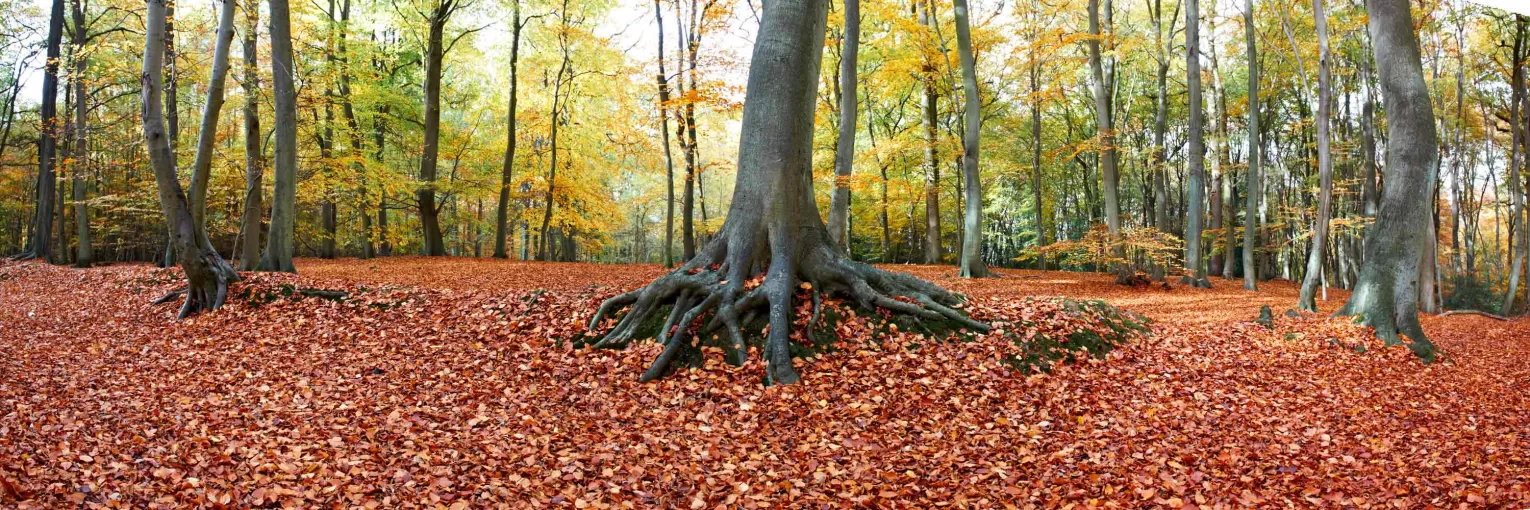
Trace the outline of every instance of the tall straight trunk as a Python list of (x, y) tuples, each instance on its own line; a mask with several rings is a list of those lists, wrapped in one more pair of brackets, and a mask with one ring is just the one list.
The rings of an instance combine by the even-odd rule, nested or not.
[[(939, 264), (942, 258), (939, 198), (940, 171), (937, 130), (937, 96), (935, 90), (935, 63), (927, 57), (922, 66), (924, 100), (923, 119), (925, 134), (924, 144), (925, 186), (925, 219), (924, 264)], [(939, 20), (932, 19), (926, 10), (920, 9), (916, 6), (920, 23), (930, 28)]]
[(1217, 46), (1213, 38), (1211, 49), (1211, 69), (1214, 91), (1217, 97), (1217, 147), (1215, 161), (1220, 179), (1221, 225), (1224, 249), (1222, 255), (1221, 274), (1224, 279), (1234, 279), (1237, 264), (1237, 242), (1236, 230), (1237, 218), (1235, 208), (1236, 200), (1235, 173), (1231, 168), (1230, 147), (1230, 133), (1226, 92), (1224, 88), (1218, 64)]
[(1362, 217), (1374, 218), (1379, 207), (1378, 178), (1378, 165), (1376, 155), (1375, 116), (1375, 94), (1372, 88), (1372, 60), (1368, 58), (1361, 58), (1359, 75), (1360, 83), (1359, 88), (1362, 92), (1363, 100), (1361, 119), (1361, 180), (1362, 184), (1361, 199)]
[[(669, 134), (669, 106), (670, 96), (668, 78), (665, 68), (664, 37), (662, 6), (661, 0), (654, 0), (654, 7), (658, 31), (658, 72), (656, 76), (659, 98), (658, 107), (666, 173), (666, 211), (663, 262), (666, 269), (674, 266), (673, 242), (675, 207), (674, 163)], [(676, 22), (678, 28), (679, 21), (677, 17)]]
[(1253, 0), (1244, 0), (1245, 32), (1246, 37), (1248, 68), (1248, 164), (1246, 183), (1245, 227), (1243, 239), (1243, 266), (1244, 288), (1248, 290), (1257, 290), (1258, 273), (1255, 254), (1259, 245), (1256, 240), (1260, 224), (1257, 214), (1262, 193), (1260, 168), (1261, 160), (1261, 129), (1259, 106), (1259, 68), (1255, 32)]
[[(1167, 32), (1163, 26), (1162, 0), (1153, 0), (1153, 17), (1152, 21), (1155, 38), (1155, 49), (1158, 53), (1156, 77), (1155, 112), (1154, 119), (1152, 161), (1149, 171), (1152, 176), (1151, 181), (1153, 197), (1153, 225), (1159, 232), (1169, 232), (1167, 179), (1167, 157), (1164, 139), (1167, 128), (1168, 101), (1167, 94), (1167, 82), (1170, 65), (1169, 55), (1172, 42), (1172, 35), (1165, 41), (1165, 34), (1173, 34), (1175, 17), (1171, 17)], [(1163, 268), (1155, 265), (1154, 272), (1155, 279), (1164, 279)]]
[(161, 209), (171, 227), (171, 236), (188, 284), (179, 317), (183, 318), (202, 311), (208, 311), (220, 308), (226, 297), (228, 284), (239, 277), (211, 245), (206, 234), (193, 217), (189, 203), (176, 174), (176, 163), (166, 130), (162, 108), (162, 78), (166, 25), (165, 0), (148, 0), (145, 28), (145, 52), (143, 60), (142, 115), (144, 141), (155, 178)]
[(352, 64), (347, 45), (347, 36), (350, 26), (351, 0), (343, 0), (340, 16), (340, 24), (336, 36), (340, 73), (339, 94), (341, 99), (342, 113), (346, 121), (350, 148), (351, 167), (356, 176), (357, 212), (361, 219), (361, 259), (369, 259), (375, 256), (371, 216), (367, 210), (368, 174), (364, 159), (364, 136), (357, 118), (352, 98), (351, 80)]
[(1327, 248), (1331, 210), (1332, 184), (1333, 178), (1330, 145), (1330, 107), (1332, 94), (1330, 73), (1331, 59), (1328, 41), (1326, 14), (1322, 0), (1313, 0), (1315, 23), (1319, 49), (1318, 72), (1319, 87), (1317, 116), (1315, 120), (1320, 184), (1317, 213), (1302, 286), (1299, 294), (1298, 307), (1307, 311), (1317, 312), (1315, 300), (1322, 273), (1323, 261)]
[(1111, 16), (1110, 0), (1106, 0), (1104, 18), (1106, 26), (1102, 27), (1100, 0), (1088, 0), (1090, 38), (1088, 44), (1099, 144), (1098, 155), (1104, 199), (1104, 214), (1112, 247), (1112, 270), (1116, 275), (1118, 283), (1126, 283), (1133, 273), (1125, 260), (1125, 248), (1120, 244), (1121, 223), (1118, 196), (1118, 179), (1111, 98), (1112, 92), (1107, 79), (1101, 48), (1108, 36), (1105, 32), (1108, 27)]
[(1510, 121), (1512, 137), (1511, 159), (1505, 174), (1505, 182), (1508, 186), (1511, 199), (1509, 230), (1510, 257), (1512, 261), (1509, 270), (1507, 291), (1500, 306), (1500, 314), (1506, 315), (1512, 312), (1517, 296), (1530, 242), (1530, 226), (1525, 221), (1525, 192), (1521, 169), (1530, 158), (1529, 144), (1530, 133), (1523, 124), (1530, 114), (1526, 109), (1525, 60), (1528, 52), (1526, 18), (1522, 16), (1516, 16), (1516, 32), (1512, 56)]
[(493, 257), (504, 259), (509, 257), (507, 247), (510, 195), (510, 189), (513, 179), (513, 166), (517, 144), (516, 123), (518, 92), (518, 62), (521, 34), (524, 26), (521, 19), (519, 0), (512, 0), (512, 39), (510, 63), (509, 94), (507, 113), (506, 147), (501, 170), (501, 182), (496, 213), (496, 230)]
[(199, 228), (206, 230), (206, 196), (218, 126), (225, 97), (226, 78), (230, 67), (229, 55), (234, 33), (235, 2), (231, 0), (222, 0), (219, 15), (219, 22), (216, 32), (212, 67), (207, 88), (207, 95), (198, 136), (190, 186), (190, 203), (192, 215)]
[[(688, 261), (695, 256), (697, 244), (695, 225), (696, 182), (698, 169), (696, 141), (694, 134), (694, 100), (687, 100), (682, 108), (676, 109), (680, 121), (677, 126), (677, 136), (681, 142), (686, 161), (686, 172), (683, 179), (682, 214), (682, 234), (683, 258)], [(683, 43), (679, 47), (678, 65), (685, 66), (688, 51), (691, 76), (689, 87), (693, 94), (697, 87), (696, 74), (696, 49), (695, 33), (698, 29), (696, 19), (696, 2), (692, 0), (691, 4), (689, 30), (682, 38)], [(677, 26), (680, 22), (680, 11), (682, 2), (676, 0)], [(684, 77), (677, 78), (677, 83), (684, 83)]]
[(1187, 212), (1185, 239), (1186, 245), (1185, 258), (1187, 269), (1186, 282), (1198, 287), (1209, 288), (1210, 284), (1201, 246), (1205, 188), (1205, 170), (1204, 166), (1205, 146), (1203, 138), (1204, 125), (1199, 55), (1199, 39), (1200, 13), (1198, 0), (1188, 0), (1186, 7), (1186, 37), (1185, 41), (1187, 72), (1189, 151), (1188, 155)]
[(65, 12), (63, 0), (52, 0), (47, 40), (45, 71), (42, 94), (42, 102), (39, 108), (42, 129), (39, 137), (38, 148), (38, 158), (39, 170), (37, 180), (35, 210), (32, 226), (32, 231), (27, 250), (20, 258), (33, 258), (50, 261), (52, 257), (52, 234), (56, 195), (56, 154), (58, 142), (57, 117), (57, 96), (59, 69)]
[(978, 166), (980, 154), (979, 146), (981, 123), (981, 104), (976, 75), (967, 0), (954, 0), (954, 6), (959, 58), (962, 69), (965, 101), (964, 112), (963, 168), (965, 203), (963, 241), (959, 273), (960, 277), (973, 278), (989, 276), (989, 271), (982, 258), (983, 214), (981, 183)]
[(424, 107), (424, 136), (420, 167), (418, 175), (422, 186), (417, 190), (418, 212), (422, 227), (424, 256), (445, 256), (445, 249), (439, 219), (440, 208), (436, 203), (435, 184), (437, 177), (437, 163), (439, 155), (439, 144), (441, 108), (440, 104), (442, 64), (444, 53), (443, 42), (445, 26), (457, 5), (456, 0), (441, 0), (430, 16), (425, 64)]
[(76, 267), (90, 267), (93, 262), (89, 209), (86, 205), (88, 186), (85, 176), (89, 159), (87, 154), (88, 146), (88, 90), (84, 76), (88, 61), (84, 47), (89, 39), (84, 11), (81, 0), (73, 0), (71, 6), (74, 32), (73, 36), (75, 61), (72, 83), (74, 87), (74, 138), (75, 146), (72, 169), (73, 180), (71, 185), (77, 236), (77, 247), (74, 263)]
[(563, 88), (570, 61), (569, 44), (567, 37), (568, 21), (568, 0), (564, 0), (560, 16), (562, 27), (558, 34), (562, 55), (559, 68), (554, 78), (554, 85), (550, 115), (550, 148), (551, 148), (543, 217), (540, 231), (538, 260), (550, 260), (551, 250), (558, 248), (552, 244), (550, 227), (556, 195), (556, 182), (559, 159), (559, 129), (562, 114)]
[(245, 4), (245, 33), (243, 41), (243, 85), (244, 99), (245, 195), (241, 221), (242, 252), (239, 256), (238, 269), (244, 271), (256, 270), (260, 255), (260, 239), (263, 212), (262, 199), (263, 177), (260, 121), (258, 112), (260, 88), (258, 68), (257, 36), (259, 5), (252, 2)]
[[(1028, 71), (1030, 90), (1030, 97), (1035, 98), (1031, 106), (1030, 121), (1032, 144), (1032, 184), (1036, 215), (1036, 247), (1040, 248), (1049, 245), (1045, 220), (1045, 208), (1043, 200), (1043, 184), (1041, 162), (1042, 153), (1041, 140), (1041, 117), (1042, 105), (1040, 100), (1039, 69), (1040, 62), (1033, 53)], [(1047, 259), (1044, 253), (1037, 252), (1037, 268), (1044, 271), (1047, 267)]]
[(269, 33), (271, 38), (271, 52), (274, 135), (274, 192), (271, 217), (266, 246), (257, 269), (261, 271), (296, 272), (292, 260), (294, 248), (294, 232), (296, 212), (296, 153), (297, 149), (296, 116), (296, 95), (294, 85), (292, 47), (288, 0), (268, 0), (270, 9)]
[(850, 253), (850, 227), (849, 222), (851, 193), (849, 182), (853, 167), (856, 127), (857, 122), (858, 82), (857, 68), (860, 25), (859, 0), (844, 0), (844, 28), (841, 57), (840, 82), (839, 127), (834, 160), (835, 177), (827, 226), (832, 244), (843, 253)]

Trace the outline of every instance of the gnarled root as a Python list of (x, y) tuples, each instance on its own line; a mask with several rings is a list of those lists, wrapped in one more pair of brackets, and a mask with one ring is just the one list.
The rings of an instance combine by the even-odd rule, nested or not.
[(682, 353), (696, 350), (699, 340), (718, 334), (727, 335), (727, 362), (741, 366), (748, 357), (743, 330), (759, 312), (769, 314), (762, 354), (767, 363), (767, 376), (770, 384), (790, 384), (801, 380), (791, 363), (790, 335), (794, 320), (794, 295), (799, 286), (811, 289), (813, 302), (813, 324), (820, 319), (823, 296), (843, 296), (867, 309), (880, 308), (890, 312), (934, 321), (949, 320), (975, 331), (988, 332), (989, 326), (956, 310), (964, 297), (913, 276), (889, 272), (844, 258), (826, 245), (809, 249), (795, 257), (774, 257), (763, 270), (739, 269), (750, 262), (748, 258), (727, 256), (724, 244), (712, 244), (689, 263), (656, 279), (647, 286), (609, 298), (601, 305), (588, 326), (593, 332), (618, 310), (626, 308), (628, 312), (595, 343), (595, 347), (622, 347), (634, 340), (643, 324), (668, 305), (672, 309), (657, 336), (664, 349), (639, 380), (650, 381), (666, 375)]

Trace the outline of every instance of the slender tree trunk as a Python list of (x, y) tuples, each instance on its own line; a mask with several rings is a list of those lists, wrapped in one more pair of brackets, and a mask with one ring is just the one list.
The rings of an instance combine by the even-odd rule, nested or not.
[[(937, 264), (941, 262), (942, 256), (939, 198), (940, 170), (937, 129), (937, 96), (935, 90), (935, 63), (926, 56), (921, 70), (924, 96), (923, 121), (925, 130), (925, 222), (924, 264)], [(938, 20), (931, 19), (927, 10), (919, 9), (918, 15), (920, 23), (927, 27), (932, 27)]]
[(523, 27), (520, 11), (520, 0), (513, 0), (512, 29), (509, 98), (506, 135), (507, 142), (501, 170), (501, 180), (496, 215), (496, 230), (493, 257), (504, 259), (509, 257), (507, 247), (510, 195), (510, 189), (513, 179), (513, 166), (517, 143), (516, 122), (518, 91), (518, 62), (521, 34)]
[(844, 28), (841, 58), (840, 81), (839, 129), (834, 160), (835, 177), (828, 221), (828, 228), (832, 244), (843, 253), (850, 254), (850, 238), (849, 223), (851, 192), (849, 182), (853, 169), (857, 116), (858, 90), (858, 73), (857, 69), (860, 25), (859, 0), (844, 0)]
[[(1112, 93), (1107, 79), (1102, 53), (1102, 47), (1109, 36), (1105, 31), (1109, 27), (1101, 25), (1100, 0), (1088, 0), (1090, 37), (1088, 41), (1090, 67), (1093, 78), (1092, 84), (1099, 141), (1098, 155), (1104, 199), (1104, 213), (1112, 247), (1112, 272), (1116, 273), (1117, 282), (1123, 284), (1129, 281), (1132, 271), (1126, 260), (1124, 246), (1120, 245), (1121, 222), (1118, 195), (1118, 179), (1111, 98)], [(1104, 19), (1107, 26), (1111, 17), (1109, 0), (1106, 0)]]
[[(1153, 0), (1153, 24), (1155, 39), (1155, 48), (1158, 54), (1156, 76), (1155, 115), (1153, 133), (1152, 163), (1149, 168), (1153, 197), (1153, 226), (1160, 232), (1169, 232), (1167, 180), (1167, 157), (1164, 141), (1167, 124), (1168, 105), (1167, 90), (1167, 81), (1170, 64), (1169, 56), (1172, 36), (1166, 41), (1163, 22), (1162, 0)], [(1158, 281), (1165, 281), (1165, 269), (1159, 264), (1153, 264), (1153, 278)], [(1167, 32), (1173, 33), (1176, 18), (1172, 17)]]
[(435, 185), (437, 178), (437, 164), (439, 153), (441, 76), (444, 53), (443, 42), (445, 26), (457, 5), (455, 0), (441, 0), (429, 19), (429, 29), (426, 53), (424, 113), (424, 136), (419, 174), (421, 186), (417, 192), (418, 208), (423, 234), (424, 256), (445, 256), (445, 251), (439, 219), (440, 208), (436, 203)]
[(1365, 264), (1359, 283), (1340, 314), (1358, 316), (1358, 321), (1371, 326), (1387, 344), (1405, 344), (1423, 360), (1433, 361), (1435, 349), (1418, 322), (1417, 266), (1421, 260), (1430, 212), (1429, 203), (1437, 169), (1437, 142), (1431, 101), (1424, 80), (1419, 48), (1407, 0), (1369, 0), (1369, 33), (1374, 43), (1375, 62), (1387, 108), (1388, 172), (1376, 221), (1367, 236), (1365, 244)]
[[(1036, 244), (1037, 249), (1049, 245), (1049, 239), (1047, 235), (1045, 208), (1043, 197), (1043, 183), (1041, 161), (1042, 154), (1041, 135), (1041, 115), (1042, 107), (1039, 84), (1040, 64), (1039, 60), (1033, 53), (1028, 71), (1030, 84), (1030, 97), (1036, 98), (1031, 106), (1030, 121), (1032, 144), (1032, 184), (1036, 213), (1036, 227), (1037, 231)], [(1046, 254), (1037, 252), (1037, 268), (1044, 271), (1048, 268)]]
[(296, 272), (292, 259), (294, 248), (294, 232), (296, 212), (296, 153), (297, 149), (296, 116), (296, 95), (294, 85), (292, 47), (288, 0), (268, 0), (270, 8), (269, 32), (271, 39), (272, 80), (274, 133), (274, 193), (270, 225), (265, 248), (257, 271)]
[(954, 6), (959, 58), (963, 73), (965, 103), (964, 112), (963, 168), (965, 200), (963, 243), (959, 273), (961, 277), (976, 278), (989, 276), (989, 271), (982, 257), (983, 207), (979, 161), (980, 154), (979, 145), (981, 125), (981, 104), (976, 75), (967, 0), (954, 0)]
[(188, 200), (176, 175), (174, 153), (170, 146), (162, 111), (162, 78), (166, 23), (165, 0), (147, 0), (146, 37), (142, 94), (144, 140), (154, 173), (161, 208), (172, 228), (171, 235), (188, 283), (185, 301), (178, 316), (183, 318), (202, 311), (216, 310), (224, 303), (229, 283), (239, 277), (212, 247), (205, 232), (193, 218)]
[(1197, 287), (1209, 288), (1210, 284), (1201, 246), (1205, 188), (1205, 171), (1204, 166), (1205, 146), (1203, 138), (1204, 125), (1200, 69), (1199, 43), (1200, 11), (1198, 0), (1188, 0), (1186, 8), (1186, 31), (1185, 40), (1187, 73), (1189, 149), (1188, 159), (1187, 208), (1187, 217), (1185, 239), (1186, 245), (1185, 259), (1188, 273), (1183, 281)]
[(1319, 51), (1318, 70), (1319, 84), (1317, 117), (1315, 118), (1320, 185), (1317, 215), (1306, 265), (1306, 270), (1299, 296), (1298, 308), (1308, 311), (1317, 312), (1315, 297), (1320, 284), (1324, 256), (1327, 250), (1332, 194), (1332, 163), (1330, 151), (1331, 81), (1330, 75), (1331, 57), (1328, 42), (1326, 13), (1323, 0), (1313, 0), (1315, 22)]
[(1253, 0), (1244, 0), (1245, 32), (1246, 36), (1248, 67), (1248, 164), (1246, 189), (1245, 229), (1243, 239), (1243, 266), (1244, 288), (1248, 290), (1257, 290), (1258, 270), (1256, 266), (1257, 236), (1260, 224), (1258, 217), (1258, 210), (1262, 192), (1260, 168), (1261, 160), (1260, 152), (1262, 147), (1259, 105), (1259, 68), (1256, 42)]
[(1525, 119), (1530, 118), (1530, 111), (1526, 111), (1525, 60), (1530, 48), (1526, 48), (1526, 17), (1516, 15), (1516, 33), (1512, 55), (1510, 120), (1512, 137), (1511, 158), (1505, 174), (1505, 182), (1508, 186), (1511, 202), (1509, 227), (1510, 267), (1508, 278), (1507, 291), (1500, 306), (1500, 315), (1507, 315), (1512, 313), (1530, 245), (1530, 226), (1525, 221), (1526, 202), (1521, 168), (1530, 157), (1530, 143), (1526, 142), (1530, 132), (1524, 124)]
[(84, 79), (84, 74), (87, 68), (88, 59), (84, 51), (88, 36), (84, 9), (80, 0), (72, 0), (72, 14), (74, 33), (75, 53), (74, 72), (72, 83), (75, 87), (74, 96), (75, 120), (74, 133), (75, 151), (72, 168), (73, 181), (71, 185), (77, 236), (77, 248), (74, 265), (82, 268), (93, 265), (93, 258), (89, 211), (86, 205), (88, 184), (85, 178), (88, 159), (88, 88)]
[(556, 184), (559, 150), (559, 128), (562, 113), (563, 89), (570, 62), (569, 43), (567, 39), (568, 17), (568, 0), (564, 0), (560, 18), (563, 26), (558, 35), (562, 56), (559, 68), (555, 76), (550, 117), (550, 141), (551, 151), (544, 214), (541, 226), (539, 243), (538, 260), (550, 260), (551, 251), (557, 247), (551, 243), (550, 228), (556, 195)]
[(216, 33), (212, 67), (207, 88), (207, 96), (199, 132), (190, 186), (190, 202), (192, 215), (199, 229), (206, 230), (206, 196), (218, 126), (225, 97), (226, 78), (230, 67), (229, 55), (234, 33), (235, 0), (222, 0), (219, 13), (219, 21)]
[[(658, 34), (658, 69), (657, 80), (659, 96), (659, 113), (666, 174), (666, 213), (663, 261), (665, 268), (674, 267), (673, 241), (675, 208), (674, 163), (669, 134), (669, 106), (670, 96), (667, 73), (665, 69), (664, 36), (661, 0), (655, 0), (654, 5)], [(676, 22), (678, 29), (679, 21), (677, 17)]]
[(258, 112), (260, 88), (257, 64), (257, 34), (259, 7), (257, 3), (250, 2), (245, 4), (245, 34), (243, 42), (243, 87), (245, 98), (244, 109), (245, 185), (244, 207), (241, 218), (242, 251), (239, 256), (238, 269), (244, 271), (256, 270), (260, 258), (262, 217), (263, 213), (262, 199), (263, 175), (260, 121)]

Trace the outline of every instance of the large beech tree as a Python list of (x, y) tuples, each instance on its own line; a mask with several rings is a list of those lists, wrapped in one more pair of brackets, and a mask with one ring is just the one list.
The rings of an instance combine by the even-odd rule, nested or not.
[(1365, 238), (1365, 262), (1352, 296), (1338, 314), (1355, 316), (1357, 322), (1373, 327), (1377, 335), (1388, 344), (1404, 344), (1425, 361), (1434, 360), (1437, 351), (1418, 322), (1418, 268), (1425, 246), (1433, 209), (1430, 205), (1437, 172), (1437, 136), (1431, 99), (1424, 78), (1418, 42), (1408, 0), (1369, 0), (1369, 32), (1373, 40), (1376, 69), (1387, 119), (1386, 173), (1375, 223)]
[[(177, 176), (175, 156), (170, 144), (163, 111), (163, 73), (166, 33), (165, 0), (147, 0), (142, 83), (142, 116), (144, 141), (157, 186), (159, 203), (169, 226), (176, 256), (188, 282), (188, 288), (184, 290), (185, 299), (178, 316), (184, 318), (200, 311), (218, 309), (225, 301), (229, 284), (239, 278), (236, 272), (212, 247), (205, 230), (193, 215), (192, 208)], [(222, 54), (214, 57), (225, 61), (222, 65), (226, 67), (227, 44), (221, 44)]]
[[(734, 197), (723, 228), (690, 261), (646, 286), (614, 297), (604, 302), (590, 323), (592, 328), (601, 327), (610, 313), (626, 306), (627, 312), (596, 346), (621, 346), (631, 341), (652, 315), (670, 307), (669, 317), (658, 336), (666, 347), (641, 379), (651, 380), (666, 374), (682, 352), (696, 350), (694, 341), (717, 334), (730, 340), (730, 362), (741, 363), (747, 356), (743, 330), (760, 310), (768, 314), (768, 328), (763, 349), (769, 382), (786, 385), (800, 380), (792, 365), (789, 344), (795, 310), (793, 303), (798, 288), (808, 288), (817, 302), (820, 294), (847, 296), (864, 307), (875, 307), (931, 319), (951, 319), (981, 332), (989, 329), (952, 308), (962, 297), (909, 275), (892, 273), (849, 260), (834, 247), (814, 199), (811, 158), (814, 109), (825, 29), (827, 0), (773, 0), (766, 3), (751, 62), (744, 105)], [(710, 318), (693, 338), (690, 326), (710, 313)], [(746, 283), (762, 274), (758, 287), (746, 287)]]

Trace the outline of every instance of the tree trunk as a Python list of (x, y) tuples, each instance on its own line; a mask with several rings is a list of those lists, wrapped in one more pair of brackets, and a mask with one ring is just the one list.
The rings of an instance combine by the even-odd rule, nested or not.
[(1388, 172), (1376, 221), (1365, 240), (1365, 264), (1359, 283), (1339, 315), (1356, 315), (1358, 321), (1373, 328), (1387, 344), (1406, 344), (1421, 360), (1432, 361), (1435, 357), (1435, 347), (1426, 336), (1418, 321), (1417, 267), (1421, 259), (1430, 211), (1429, 204), (1437, 169), (1437, 142), (1431, 101), (1424, 80), (1419, 48), (1407, 0), (1369, 0), (1369, 31), (1374, 42), (1375, 63), (1387, 109)]
[[(602, 305), (590, 324), (591, 329), (607, 327), (604, 318), (616, 308), (631, 307), (597, 345), (626, 345), (654, 312), (674, 305), (660, 336), (665, 348), (641, 379), (649, 380), (665, 375), (682, 353), (697, 352), (689, 332), (692, 323), (710, 311), (714, 317), (696, 336), (725, 335), (731, 341), (727, 360), (740, 365), (747, 356), (742, 329), (750, 326), (755, 312), (767, 312), (769, 328), (763, 348), (769, 382), (785, 385), (800, 380), (791, 363), (790, 345), (795, 311), (794, 296), (799, 291), (845, 295), (868, 307), (880, 306), (895, 312), (956, 320), (979, 332), (989, 329), (950, 308), (960, 298), (922, 280), (887, 272), (845, 259), (832, 245), (814, 199), (811, 160), (812, 126), (826, 16), (825, 0), (773, 0), (767, 3), (751, 63), (744, 107), (735, 194), (725, 225), (695, 258), (643, 288), (613, 297)], [(757, 288), (745, 290), (745, 282), (762, 273), (765, 279)], [(901, 295), (912, 302), (892, 298)]]
[(263, 211), (262, 200), (263, 177), (260, 121), (258, 112), (260, 86), (257, 65), (257, 35), (259, 5), (252, 2), (245, 5), (245, 34), (243, 42), (243, 86), (245, 101), (243, 113), (244, 122), (245, 170), (245, 195), (241, 223), (242, 252), (239, 256), (238, 269), (244, 271), (256, 270), (260, 258), (262, 215)]
[(1322, 0), (1313, 0), (1315, 23), (1319, 49), (1318, 71), (1319, 83), (1317, 118), (1315, 118), (1320, 182), (1317, 216), (1315, 223), (1302, 286), (1299, 295), (1298, 308), (1316, 313), (1315, 297), (1320, 284), (1324, 256), (1327, 249), (1329, 225), (1331, 215), (1332, 177), (1332, 163), (1330, 149), (1331, 82), (1330, 73), (1331, 59), (1328, 42), (1326, 14)]
[(516, 122), (518, 91), (518, 62), (521, 32), (524, 26), (521, 20), (520, 0), (513, 0), (511, 28), (512, 28), (509, 98), (506, 135), (507, 142), (501, 170), (501, 180), (496, 215), (496, 231), (493, 258), (508, 259), (507, 243), (510, 196), (510, 188), (513, 178), (513, 166), (517, 143)]
[(1105, 33), (1112, 15), (1109, 0), (1106, 0), (1104, 18), (1106, 27), (1101, 25), (1100, 0), (1088, 0), (1089, 32), (1091, 36), (1088, 40), (1089, 61), (1093, 78), (1092, 84), (1099, 142), (1098, 155), (1104, 199), (1104, 214), (1112, 248), (1112, 272), (1116, 273), (1117, 283), (1126, 283), (1132, 275), (1132, 270), (1126, 262), (1125, 248), (1120, 243), (1121, 223), (1118, 196), (1118, 179), (1111, 98), (1112, 92), (1105, 73), (1101, 47), (1109, 36)]
[[(1032, 142), (1032, 181), (1036, 215), (1036, 224), (1037, 234), (1035, 244), (1038, 249), (1048, 245), (1045, 210), (1043, 199), (1043, 185), (1041, 161), (1042, 154), (1041, 137), (1041, 112), (1042, 108), (1039, 83), (1040, 63), (1033, 53), (1029, 67), (1030, 95), (1034, 101), (1031, 106), (1030, 123)], [(1043, 271), (1047, 270), (1047, 259), (1045, 254), (1037, 251), (1037, 268)]]
[(239, 277), (212, 247), (205, 232), (194, 219), (186, 196), (176, 175), (174, 153), (170, 146), (162, 111), (161, 95), (166, 23), (164, 0), (148, 0), (145, 31), (146, 37), (142, 94), (144, 140), (154, 174), (161, 208), (172, 228), (171, 236), (188, 284), (179, 317), (183, 318), (202, 311), (216, 310), (223, 304), (229, 284)]
[(544, 213), (540, 232), (538, 260), (550, 260), (554, 246), (549, 235), (556, 194), (556, 184), (559, 149), (559, 129), (563, 104), (559, 101), (567, 101), (563, 97), (563, 87), (570, 62), (569, 43), (567, 38), (568, 18), (568, 0), (564, 0), (560, 16), (562, 28), (557, 35), (562, 53), (559, 69), (555, 75), (550, 116), (550, 157)]
[(89, 93), (84, 78), (88, 60), (83, 47), (89, 39), (84, 10), (80, 0), (72, 0), (72, 13), (75, 49), (74, 74), (72, 80), (75, 89), (74, 93), (75, 121), (74, 131), (75, 153), (73, 158), (75, 162), (72, 169), (73, 180), (71, 184), (77, 235), (77, 248), (74, 265), (81, 268), (90, 267), (93, 261), (89, 211), (86, 205), (88, 184), (85, 178), (86, 163), (89, 159), (87, 154), (88, 112), (89, 107), (87, 99)]
[(50, 261), (52, 257), (52, 233), (56, 194), (56, 153), (58, 141), (57, 122), (57, 92), (63, 28), (65, 12), (63, 0), (52, 0), (47, 40), (45, 71), (42, 89), (42, 102), (39, 108), (42, 127), (38, 145), (38, 160), (39, 170), (37, 179), (35, 212), (27, 250), (17, 258)]
[(1182, 282), (1206, 289), (1211, 287), (1202, 250), (1202, 228), (1205, 188), (1205, 146), (1203, 138), (1204, 125), (1199, 50), (1200, 13), (1198, 0), (1188, 0), (1186, 8), (1186, 33), (1185, 38), (1187, 73), (1189, 150), (1188, 156), (1187, 215), (1185, 238), (1186, 245), (1185, 258), (1188, 273)]
[(288, 0), (269, 0), (270, 12), (269, 29), (271, 40), (274, 110), (274, 192), (271, 218), (266, 247), (257, 270), (263, 271), (296, 272), (293, 265), (294, 233), (296, 210), (296, 153), (297, 149), (296, 116), (296, 95), (294, 87), (292, 48)]
[[(1153, 227), (1160, 232), (1169, 232), (1167, 182), (1167, 156), (1164, 144), (1168, 112), (1167, 81), (1170, 64), (1169, 56), (1172, 36), (1166, 41), (1163, 23), (1162, 0), (1153, 0), (1152, 4), (1153, 26), (1157, 56), (1155, 112), (1153, 135), (1152, 163), (1149, 168), (1153, 197)], [(1164, 281), (1166, 276), (1163, 266), (1155, 263), (1153, 269), (1153, 278), (1158, 281)], [(1174, 22), (1177, 18), (1172, 17), (1167, 32), (1171, 34), (1174, 30)]]
[[(662, 18), (662, 6), (660, 0), (655, 0), (654, 4), (658, 34), (658, 69), (657, 80), (659, 96), (659, 103), (658, 107), (661, 127), (661, 134), (666, 172), (666, 212), (663, 263), (666, 268), (674, 267), (673, 247), (675, 206), (674, 163), (669, 134), (669, 107), (670, 95), (667, 75), (664, 64), (665, 60), (663, 43), (664, 33)], [(679, 22), (677, 17), (677, 28)]]
[(1245, 32), (1246, 36), (1248, 67), (1248, 164), (1246, 183), (1246, 195), (1245, 228), (1243, 238), (1243, 268), (1244, 288), (1248, 290), (1257, 290), (1257, 281), (1258, 274), (1255, 253), (1259, 245), (1256, 241), (1260, 223), (1258, 216), (1259, 203), (1262, 192), (1260, 169), (1261, 133), (1262, 127), (1259, 114), (1259, 68), (1256, 42), (1253, 0), (1244, 0)]
[(860, 25), (859, 0), (844, 0), (844, 29), (841, 59), (840, 80), (839, 130), (836, 146), (834, 163), (835, 175), (828, 222), (829, 233), (832, 244), (843, 253), (850, 254), (850, 240), (849, 221), (851, 192), (849, 182), (853, 169), (857, 114), (858, 92), (858, 54)]
[(200, 126), (190, 186), (190, 203), (192, 215), (199, 229), (206, 230), (206, 196), (219, 120), (225, 97), (226, 78), (230, 66), (229, 55), (234, 32), (235, 0), (222, 0), (219, 15), (219, 22), (216, 32), (211, 74), (207, 86), (207, 95)]
[(426, 57), (424, 96), (424, 136), (419, 174), (421, 186), (417, 191), (418, 211), (422, 227), (424, 256), (441, 256), (446, 254), (439, 220), (439, 208), (436, 203), (435, 187), (439, 149), (440, 118), (441, 114), (440, 100), (442, 72), (444, 28), (456, 6), (455, 0), (443, 0), (430, 15)]
[(989, 277), (989, 271), (982, 258), (983, 214), (983, 204), (979, 169), (981, 116), (978, 83), (975, 72), (975, 67), (967, 0), (954, 0), (954, 6), (959, 58), (963, 74), (965, 103), (964, 112), (964, 132), (962, 166), (964, 179), (965, 205), (963, 240), (959, 276), (969, 278)]
[[(935, 91), (935, 64), (927, 56), (922, 67), (924, 97), (923, 120), (925, 131), (925, 218), (924, 264), (939, 264), (942, 259), (939, 195), (940, 173), (937, 128), (937, 97)], [(919, 9), (919, 20), (922, 25), (932, 26), (939, 21), (931, 19), (927, 10)]]

